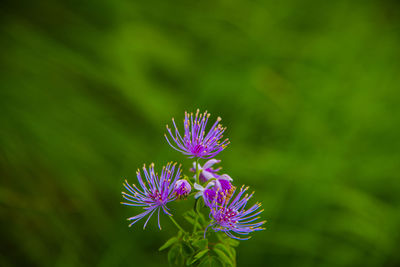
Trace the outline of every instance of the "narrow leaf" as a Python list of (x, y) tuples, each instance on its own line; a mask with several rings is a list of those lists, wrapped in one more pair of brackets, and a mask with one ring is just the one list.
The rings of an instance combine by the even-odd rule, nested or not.
[(221, 250), (230, 258), (233, 263), (234, 261), (234, 256), (232, 252), (230, 247), (224, 244), (220, 243), (217, 244), (213, 247)]
[(205, 249), (197, 253), (194, 257), (193, 261), (190, 263), (192, 264), (198, 260), (206, 254), (209, 250), (208, 248), (206, 249)]
[(194, 247), (198, 248), (198, 249), (202, 250), (206, 248), (207, 248), (208, 244), (208, 240), (206, 239), (200, 239), (202, 240), (198, 240), (192, 243)]
[(182, 245), (182, 253), (183, 251), (184, 255), (189, 256), (193, 254), (194, 252), (193, 248), (189, 245), (184, 243)]
[(180, 246), (179, 245), (175, 245), (169, 250), (168, 255), (168, 262), (172, 265), (176, 264), (178, 255), (180, 254), (181, 250)]
[(240, 242), (234, 239), (230, 238), (227, 240), (227, 242), (230, 246), (237, 247), (240, 243)]
[(221, 250), (217, 248), (214, 248), (213, 250), (218, 256), (220, 260), (221, 258), (222, 262), (224, 262), (230, 266), (233, 266), (233, 263), (229, 257)]
[(175, 243), (178, 242), (178, 238), (177, 237), (173, 237), (171, 238), (164, 243), (159, 249), (159, 251), (161, 251), (169, 247)]

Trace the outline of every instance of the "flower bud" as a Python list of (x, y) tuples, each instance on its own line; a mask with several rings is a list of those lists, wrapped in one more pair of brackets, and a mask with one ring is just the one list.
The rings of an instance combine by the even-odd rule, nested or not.
[(174, 188), (174, 192), (178, 198), (183, 198), (187, 196), (191, 191), (191, 186), (188, 181), (184, 179), (179, 179), (181, 180), (176, 181)]

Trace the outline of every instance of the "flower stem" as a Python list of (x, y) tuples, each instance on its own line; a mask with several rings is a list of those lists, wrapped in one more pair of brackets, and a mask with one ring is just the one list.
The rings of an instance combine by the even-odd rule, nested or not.
[[(194, 234), (197, 229), (198, 220), (200, 215), (198, 208), (199, 203), (199, 199), (196, 199), (194, 205), (193, 210), (194, 210), (196, 215), (195, 220), (195, 222), (193, 228), (193, 232)], [(199, 162), (200, 158), (197, 158), (196, 161), (196, 167), (195, 172), (196, 170), (195, 181), (196, 183), (200, 184), (200, 175), (201, 169), (199, 167)]]
[(168, 216), (178, 229), (182, 231), (184, 233), (186, 233), (186, 231), (174, 220), (172, 216)]
[(201, 158), (197, 158), (196, 163), (196, 183), (200, 184), (200, 180), (199, 175), (200, 175), (199, 160)]
[(197, 207), (199, 199), (196, 199), (194, 205), (193, 209), (194, 209), (196, 215), (195, 220), (195, 222), (193, 226), (193, 232), (194, 234), (197, 229), (197, 225), (199, 216)]
[(192, 182), (188, 176), (184, 175), (184, 180), (185, 178), (186, 182), (187, 180), (193, 189), (194, 186)]

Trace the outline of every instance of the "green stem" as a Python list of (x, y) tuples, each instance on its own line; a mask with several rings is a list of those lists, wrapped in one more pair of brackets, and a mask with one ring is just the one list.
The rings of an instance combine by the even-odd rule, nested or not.
[(168, 216), (178, 229), (182, 231), (184, 233), (186, 233), (186, 231), (174, 220), (172, 216)]
[(195, 222), (193, 228), (193, 232), (194, 234), (197, 229), (198, 217), (199, 217), (197, 209), (198, 201), (200, 199), (196, 199), (195, 202), (193, 209), (194, 209), (196, 215)]
[(194, 186), (191, 180), (188, 176), (185, 175), (184, 178), (187, 182), (188, 181), (192, 188), (194, 188)]
[[(199, 199), (196, 199), (194, 205), (193, 209), (194, 209), (196, 215), (195, 220), (195, 222), (193, 228), (193, 232), (194, 234), (197, 229), (197, 227), (199, 216), (200, 216), (198, 208)], [(196, 161), (196, 167), (195, 172), (196, 170), (195, 181), (196, 183), (200, 184), (200, 173), (201, 171), (199, 167), (199, 162), (200, 158), (197, 158)]]
[(199, 175), (200, 175), (199, 160), (201, 158), (197, 158), (196, 163), (196, 181), (199, 185), (200, 183)]

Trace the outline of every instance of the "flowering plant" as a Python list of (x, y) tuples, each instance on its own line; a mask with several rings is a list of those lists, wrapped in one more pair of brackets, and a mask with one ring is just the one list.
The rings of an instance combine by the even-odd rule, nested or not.
[[(144, 164), (142, 177), (140, 170), (136, 171), (139, 187), (134, 184), (130, 184), (125, 180), (124, 186), (127, 191), (122, 193), (122, 197), (126, 200), (122, 204), (132, 206), (142, 207), (144, 211), (138, 215), (128, 218), (131, 226), (142, 219), (146, 218), (143, 230), (154, 213), (157, 213), (158, 226), (161, 231), (160, 216), (161, 210), (168, 216), (178, 229), (177, 235), (169, 239), (159, 250), (169, 249), (168, 260), (171, 265), (220, 266), (236, 266), (236, 252), (234, 248), (240, 243), (236, 240), (246, 240), (250, 238), (249, 234), (255, 231), (265, 230), (261, 227), (266, 221), (260, 221), (258, 215), (264, 210), (260, 210), (261, 204), (247, 205), (254, 193), (247, 193), (248, 187), (242, 186), (239, 190), (234, 186), (232, 178), (227, 174), (220, 174), (221, 167), (215, 168), (214, 165), (219, 164), (220, 160), (213, 158), (230, 144), (228, 139), (222, 139), (225, 129), (220, 123), (221, 119), (219, 116), (207, 133), (206, 128), (210, 115), (207, 111), (202, 114), (197, 110), (196, 114), (185, 112), (183, 138), (173, 118), (174, 132), (167, 126), (168, 137), (165, 133), (165, 138), (171, 147), (195, 160), (193, 167), (189, 169), (192, 175), (181, 175), (181, 166), (176, 167), (176, 163), (171, 162), (162, 168), (160, 176), (155, 170), (153, 162), (147, 169)], [(194, 208), (184, 213), (184, 217), (193, 227), (191, 232), (183, 229), (173, 217), (172, 213), (167, 206), (169, 202), (189, 199), (193, 196), (194, 202)], [(209, 159), (202, 166), (200, 162), (201, 159)], [(209, 217), (203, 215), (205, 210)]]

